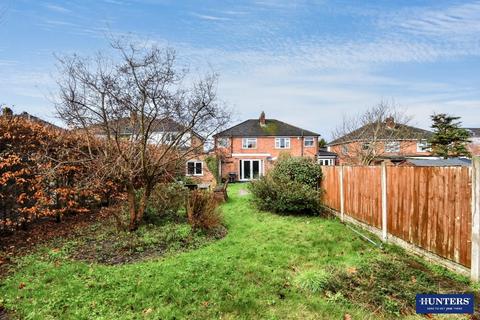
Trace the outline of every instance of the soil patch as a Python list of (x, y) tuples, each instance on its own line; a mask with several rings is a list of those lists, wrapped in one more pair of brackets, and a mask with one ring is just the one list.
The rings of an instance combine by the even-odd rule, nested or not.
[[(373, 261), (358, 268), (349, 268), (345, 270), (337, 270), (332, 272), (324, 287), (327, 295), (336, 295), (349, 301), (363, 305), (372, 311), (398, 317), (415, 314), (415, 295), (419, 293), (471, 293), (475, 291), (467, 283), (463, 283), (444, 275), (438, 274), (426, 266), (423, 262), (416, 260), (411, 256), (402, 257), (386, 254), (381, 255)], [(479, 293), (475, 293), (477, 302), (480, 297)], [(476, 315), (480, 312), (477, 306)]]
[(58, 239), (70, 239), (75, 237), (85, 229), (95, 223), (108, 219), (106, 212), (101, 211), (97, 213), (64, 216), (60, 222), (56, 222), (55, 220), (50, 218), (42, 219), (31, 224), (24, 230), (18, 230), (8, 235), (4, 235), (0, 237), (0, 279), (5, 276), (12, 263), (12, 258), (22, 256), (31, 253), (38, 245)]

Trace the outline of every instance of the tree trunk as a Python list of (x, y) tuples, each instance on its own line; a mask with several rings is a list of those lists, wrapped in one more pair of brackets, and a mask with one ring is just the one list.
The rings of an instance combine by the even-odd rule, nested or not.
[(139, 207), (137, 213), (136, 219), (137, 221), (137, 225), (139, 225), (142, 221), (148, 202), (152, 191), (152, 187), (151, 186), (147, 184), (147, 185), (145, 188), (144, 192), (140, 201)]
[(127, 188), (128, 200), (129, 210), (130, 220), (128, 230), (132, 231), (136, 230), (138, 226), (137, 224), (136, 197), (134, 186), (130, 185)]

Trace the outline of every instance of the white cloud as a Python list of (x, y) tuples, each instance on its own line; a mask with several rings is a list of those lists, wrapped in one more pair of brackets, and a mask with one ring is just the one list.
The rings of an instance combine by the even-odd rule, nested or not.
[(47, 9), (60, 13), (69, 13), (72, 11), (62, 6), (54, 4), (48, 3), (44, 5)]
[(194, 13), (191, 14), (196, 17), (204, 20), (215, 21), (229, 21), (230, 19), (230, 18), (214, 16), (213, 15), (209, 15)]
[(459, 5), (451, 6), (444, 8), (415, 8), (405, 10), (394, 16), (388, 17), (388, 21), (382, 20), (388, 26), (396, 26), (410, 33), (437, 37), (452, 36), (477, 36), (480, 31), (480, 1), (473, 1), (464, 3)]

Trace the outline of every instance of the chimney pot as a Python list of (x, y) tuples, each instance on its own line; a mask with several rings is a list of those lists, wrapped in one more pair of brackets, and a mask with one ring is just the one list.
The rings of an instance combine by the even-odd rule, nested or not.
[(265, 112), (263, 111), (262, 111), (259, 118), (259, 122), (261, 126), (265, 126), (266, 124), (265, 116)]
[(395, 122), (393, 117), (391, 116), (390, 116), (385, 119), (385, 123), (387, 127), (387, 128), (392, 129), (395, 127)]

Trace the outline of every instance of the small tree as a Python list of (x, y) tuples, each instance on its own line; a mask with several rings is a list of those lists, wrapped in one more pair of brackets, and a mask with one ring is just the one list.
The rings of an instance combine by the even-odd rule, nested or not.
[[(348, 144), (348, 153), (343, 155), (349, 162), (358, 164), (369, 165), (377, 158), (381, 156), (385, 153), (385, 146), (391, 142), (414, 140), (420, 138), (418, 134), (412, 127), (408, 126), (411, 117), (407, 116), (403, 111), (399, 110), (394, 106), (384, 102), (380, 102), (379, 104), (368, 109), (363, 113), (349, 117), (345, 116), (341, 125), (332, 133), (335, 140), (343, 144)], [(400, 147), (403, 148), (408, 145), (404, 142)]]
[(439, 114), (435, 114), (431, 116), (432, 122), (433, 122), (431, 127), (434, 131), (434, 133), (428, 141), (431, 147), (432, 154), (445, 158), (464, 156), (471, 156), (466, 146), (470, 141), (469, 139), (470, 135), (467, 130), (461, 127), (461, 122), (459, 121), (460, 117), (450, 115), (443, 113)]
[(318, 144), (319, 148), (326, 148), (328, 143), (327, 142), (324, 138), (320, 138), (322, 139), (319, 139)]
[(59, 58), (59, 68), (62, 76), (58, 81), (61, 99), (57, 107), (58, 115), (70, 126), (78, 129), (89, 148), (84, 157), (91, 162), (91, 179), (96, 180), (112, 179), (127, 190), (130, 218), (129, 229), (134, 231), (142, 221), (148, 201), (155, 186), (159, 183), (171, 180), (185, 168), (185, 164), (188, 159), (203, 151), (203, 143), (194, 143), (192, 138), (196, 136), (209, 137), (229, 121), (229, 113), (223, 105), (219, 103), (216, 94), (217, 75), (212, 74), (195, 81), (190, 81), (191, 85), (186, 84), (187, 71), (176, 66), (175, 52), (171, 49), (162, 49), (155, 46), (141, 46), (115, 41), (112, 43), (113, 55), (109, 58), (103, 54), (99, 54), (92, 58), (82, 58), (76, 55)]

